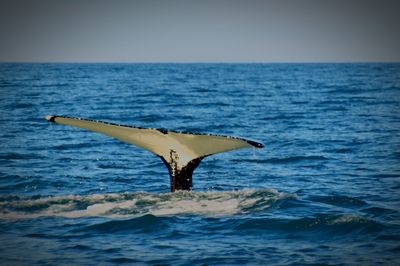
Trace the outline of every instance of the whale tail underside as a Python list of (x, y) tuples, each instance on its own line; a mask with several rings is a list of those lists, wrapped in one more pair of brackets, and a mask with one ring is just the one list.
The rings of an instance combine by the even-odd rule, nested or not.
[(192, 174), (204, 157), (214, 154), (237, 149), (251, 147), (255, 147), (260, 148), (265, 147), (261, 143), (241, 138), (221, 135), (193, 133), (175, 131), (156, 128), (146, 128), (115, 124), (106, 122), (72, 117), (48, 115), (46, 119), (51, 122), (61, 124), (73, 126), (101, 133), (145, 149), (160, 157), (167, 167), (171, 178), (171, 191), (180, 190), (192, 190)]

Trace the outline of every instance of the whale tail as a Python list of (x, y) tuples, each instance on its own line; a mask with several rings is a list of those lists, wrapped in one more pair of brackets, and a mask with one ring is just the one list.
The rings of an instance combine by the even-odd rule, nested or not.
[(241, 138), (221, 135), (193, 133), (175, 131), (156, 128), (146, 128), (123, 125), (93, 120), (63, 116), (47, 115), (46, 119), (51, 122), (59, 124), (74, 126), (101, 133), (145, 149), (160, 157), (167, 167), (171, 178), (171, 191), (180, 190), (192, 190), (192, 174), (204, 157), (214, 154), (237, 149), (249, 147), (254, 147), (261, 148), (265, 146), (261, 143)]

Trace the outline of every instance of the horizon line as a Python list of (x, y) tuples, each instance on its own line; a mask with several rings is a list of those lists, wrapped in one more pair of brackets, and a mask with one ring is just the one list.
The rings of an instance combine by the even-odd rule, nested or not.
[(0, 64), (396, 64), (400, 63), (400, 61), (1, 61), (0, 59)]

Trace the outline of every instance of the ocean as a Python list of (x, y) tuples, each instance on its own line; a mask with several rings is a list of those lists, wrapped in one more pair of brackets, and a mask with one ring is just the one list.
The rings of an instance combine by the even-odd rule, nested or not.
[[(1, 63), (0, 71), (0, 265), (303, 265), (400, 265), (400, 64), (110, 64), (38, 64)], [(147, 151), (105, 136), (77, 128), (49, 123), (43, 118), (47, 114), (72, 116), (138, 126), (237, 136), (263, 142), (265, 149), (243, 149), (206, 157), (193, 174), (193, 191), (170, 193), (168, 170), (160, 159)]]

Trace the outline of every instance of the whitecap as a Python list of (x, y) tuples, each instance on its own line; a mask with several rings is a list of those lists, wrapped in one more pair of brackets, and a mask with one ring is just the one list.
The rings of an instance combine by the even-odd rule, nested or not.
[(58, 216), (72, 218), (95, 216), (120, 217), (138, 216), (148, 214), (159, 216), (165, 216), (183, 214), (188, 214), (212, 216), (219, 216), (240, 214), (263, 211), (288, 198), (297, 198), (296, 194), (281, 192), (271, 189), (243, 189), (245, 190), (217, 192), (190, 192), (182, 191), (171, 193), (158, 193), (134, 192), (82, 195), (51, 196), (38, 198), (21, 198), (8, 202), (6, 201), (0, 202), (0, 218), (7, 219), (14, 219), (35, 218), (43, 216)]

